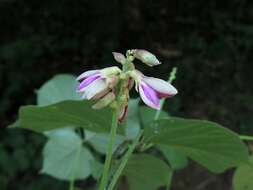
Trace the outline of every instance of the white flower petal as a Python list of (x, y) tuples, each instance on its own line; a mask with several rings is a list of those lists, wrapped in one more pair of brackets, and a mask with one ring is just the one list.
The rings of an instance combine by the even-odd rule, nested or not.
[[(144, 83), (143, 83), (138, 86), (141, 99), (142, 99), (145, 104), (155, 109), (159, 110), (160, 108), (160, 104), (159, 99), (156, 95), (154, 90)], [(145, 89), (144, 90), (142, 85), (146, 85), (147, 88)], [(148, 90), (146, 89), (149, 88)]]
[(78, 76), (76, 80), (80, 80), (88, 77), (89, 76), (96, 74), (98, 74), (100, 70), (91, 70), (87, 71)]
[(148, 77), (144, 76), (142, 80), (155, 90), (158, 93), (163, 95), (163, 97), (173, 96), (177, 94), (178, 93), (177, 89), (168, 82), (165, 81), (157, 78), (152, 77)]
[(124, 63), (126, 59), (124, 55), (120, 53), (116, 52), (112, 52), (113, 55), (115, 60), (120, 63), (123, 64)]
[(95, 96), (101, 92), (105, 91), (108, 88), (106, 82), (102, 79), (100, 79), (93, 82), (93, 83), (88, 86), (84, 92), (83, 98), (86, 99), (90, 100), (91, 99)]

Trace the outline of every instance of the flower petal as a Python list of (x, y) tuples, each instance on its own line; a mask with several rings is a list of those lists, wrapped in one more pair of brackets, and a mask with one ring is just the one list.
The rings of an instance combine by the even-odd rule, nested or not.
[(115, 60), (120, 63), (123, 64), (124, 63), (126, 59), (124, 55), (120, 53), (116, 52), (112, 52), (113, 55)]
[(158, 95), (154, 89), (153, 89), (149, 86), (143, 82), (141, 82), (141, 84), (139, 86), (139, 92), (141, 97), (145, 104), (146, 104), (151, 107), (155, 109), (160, 109), (160, 101)]
[(78, 80), (78, 81), (86, 78), (92, 75), (97, 74), (98, 74), (100, 70), (89, 70), (91, 71), (87, 71), (78, 76), (76, 80)]
[(106, 82), (101, 78), (97, 80), (96, 80), (93, 82), (88, 86), (86, 88), (84, 92), (83, 99), (87, 99), (89, 100), (91, 99), (102, 92), (106, 91), (107, 87), (108, 89)]
[(118, 120), (121, 124), (127, 116), (128, 112), (128, 105), (124, 106), (120, 111), (120, 113), (118, 119)]
[(97, 74), (93, 75), (92, 75), (88, 77), (79, 84), (77, 91), (79, 92), (83, 92), (86, 88), (86, 87), (96, 80), (100, 78), (102, 78)]
[(176, 95), (178, 92), (176, 88), (169, 83), (163, 80), (157, 78), (151, 77), (143, 77), (143, 79), (141, 79), (151, 87), (158, 93), (160, 99), (161, 98), (166, 97), (170, 97)]
[(113, 92), (109, 92), (111, 93), (108, 93), (103, 97), (95, 104), (91, 107), (94, 109), (100, 109), (105, 107), (109, 105), (115, 98), (115, 94)]

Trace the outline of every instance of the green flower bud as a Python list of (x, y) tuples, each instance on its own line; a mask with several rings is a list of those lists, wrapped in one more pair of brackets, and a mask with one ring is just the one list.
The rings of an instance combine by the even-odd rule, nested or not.
[(135, 58), (139, 59), (141, 61), (151, 67), (154, 66), (161, 64), (161, 63), (156, 57), (156, 56), (149, 52), (145, 50), (141, 49), (136, 49), (132, 51), (134, 52), (133, 53), (135, 57)]
[(107, 106), (115, 100), (115, 94), (111, 92), (109, 93), (102, 98), (95, 104), (91, 107), (94, 109), (99, 109), (103, 108)]
[(113, 55), (115, 60), (120, 63), (123, 64), (124, 64), (124, 63), (126, 60), (125, 56), (123, 54), (116, 52), (112, 52)]

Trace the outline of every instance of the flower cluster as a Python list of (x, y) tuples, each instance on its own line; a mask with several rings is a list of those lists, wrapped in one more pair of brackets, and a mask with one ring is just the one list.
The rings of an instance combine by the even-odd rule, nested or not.
[(145, 50), (136, 49), (132, 50), (127, 50), (126, 58), (122, 53), (113, 52), (114, 59), (123, 65), (123, 70), (115, 66), (106, 68), (99, 70), (93, 70), (87, 71), (81, 74), (77, 79), (80, 82), (77, 91), (83, 93), (82, 99), (93, 100), (99, 100), (92, 108), (98, 109), (102, 108), (111, 104), (116, 101), (120, 105), (119, 121), (123, 120), (127, 114), (127, 107), (129, 96), (129, 91), (135, 82), (135, 90), (139, 93), (141, 98), (145, 104), (155, 109), (160, 109), (160, 99), (164, 98), (171, 97), (177, 94), (177, 89), (170, 84), (170, 83), (160, 79), (146, 76), (139, 71), (134, 67), (133, 61), (135, 58), (138, 59), (149, 66), (156, 66), (162, 63), (151, 53)]

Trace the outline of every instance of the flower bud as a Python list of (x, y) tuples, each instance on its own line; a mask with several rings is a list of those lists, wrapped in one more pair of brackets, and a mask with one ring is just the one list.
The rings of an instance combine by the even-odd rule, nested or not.
[(161, 63), (156, 57), (156, 56), (149, 52), (145, 50), (141, 49), (137, 49), (133, 50), (133, 51), (135, 58), (139, 59), (141, 61), (151, 67), (154, 66), (161, 64)]
[(115, 60), (120, 63), (123, 64), (124, 64), (124, 63), (126, 59), (124, 55), (120, 53), (116, 52), (112, 52), (113, 55)]
[(103, 108), (107, 106), (115, 100), (115, 94), (111, 92), (107, 94), (97, 102), (97, 103), (92, 106), (93, 109), (99, 109)]

